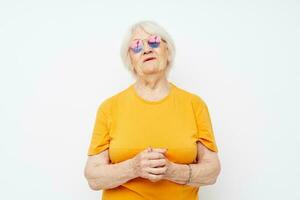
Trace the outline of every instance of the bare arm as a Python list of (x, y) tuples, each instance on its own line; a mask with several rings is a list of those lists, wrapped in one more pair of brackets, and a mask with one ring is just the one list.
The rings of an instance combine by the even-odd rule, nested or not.
[[(211, 185), (215, 183), (219, 174), (221, 170), (221, 166), (218, 157), (217, 153), (209, 150), (200, 142), (197, 143), (198, 154), (197, 158), (198, 162), (195, 164), (191, 164), (192, 174), (191, 182), (187, 184), (191, 186), (196, 187), (207, 185)], [(189, 176), (189, 169), (187, 165), (183, 164), (179, 164), (173, 163), (171, 161), (171, 164), (168, 169), (166, 175), (166, 179), (180, 184), (184, 184), (187, 180)]]
[(139, 177), (147, 179), (153, 182), (159, 181), (162, 177), (161, 173), (165, 173), (167, 168), (165, 167), (166, 161), (163, 155), (161, 154), (165, 152), (165, 149), (156, 148), (152, 150), (148, 148), (142, 151), (136, 155), (132, 158), (115, 164), (110, 164), (109, 159), (108, 150), (106, 150), (97, 155), (89, 156), (85, 169), (85, 177), (87, 178), (90, 188), (94, 190), (109, 189), (116, 187), (125, 183), (132, 179)]
[(132, 179), (136, 178), (137, 176), (134, 170), (133, 163), (133, 159), (129, 159), (119, 163), (114, 164), (110, 164), (108, 152), (108, 149), (99, 154), (91, 156), (89, 156), (85, 167), (84, 174), (86, 178), (91, 189), (95, 190), (108, 189), (116, 187), (122, 184), (127, 182)]

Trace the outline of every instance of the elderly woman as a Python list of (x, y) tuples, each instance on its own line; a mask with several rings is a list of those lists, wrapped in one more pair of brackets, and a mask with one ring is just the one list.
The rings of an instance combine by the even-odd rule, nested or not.
[(218, 150), (215, 140), (207, 105), (201, 97), (185, 90), (167, 80), (167, 75), (174, 61), (175, 49), (174, 43), (168, 33), (155, 22), (147, 21), (142, 21), (132, 26), (124, 40), (121, 50), (122, 59), (132, 74), (136, 81), (128, 87), (103, 101), (99, 106), (88, 152), (88, 157), (84, 172), (85, 177), (92, 190), (103, 190), (102, 199), (113, 200), (151, 200), (155, 199), (176, 200), (193, 200), (198, 199), (199, 186), (210, 185), (215, 183), (220, 172), (220, 162), (217, 154)]

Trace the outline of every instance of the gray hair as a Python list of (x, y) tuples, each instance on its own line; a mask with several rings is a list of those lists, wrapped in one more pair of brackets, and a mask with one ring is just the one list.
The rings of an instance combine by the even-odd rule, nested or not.
[(168, 59), (168, 72), (172, 65), (173, 66), (175, 55), (175, 46), (171, 36), (166, 32), (167, 31), (155, 22), (146, 20), (143, 21), (140, 21), (132, 25), (131, 26), (128, 30), (124, 37), (121, 47), (120, 52), (121, 57), (124, 64), (127, 69), (132, 72), (133, 71), (133, 67), (131, 63), (130, 57), (128, 53), (128, 49), (132, 35), (137, 28), (141, 28), (146, 32), (150, 34), (156, 34), (166, 41), (168, 49), (169, 54)]

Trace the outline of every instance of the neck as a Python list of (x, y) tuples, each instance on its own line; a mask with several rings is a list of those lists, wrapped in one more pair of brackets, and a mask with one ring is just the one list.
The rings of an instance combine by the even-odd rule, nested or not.
[(158, 100), (162, 98), (168, 94), (169, 92), (170, 86), (168, 81), (165, 75), (160, 75), (154, 74), (156, 75), (149, 75), (141, 77), (138, 77), (134, 85), (135, 89), (139, 95), (145, 99), (152, 100)]
[(153, 90), (155, 90), (164, 86), (167, 86), (168, 88), (168, 81), (165, 75), (163, 74), (150, 74), (142, 77), (141, 76), (137, 77), (135, 84), (135, 85), (139, 87), (144, 87)]

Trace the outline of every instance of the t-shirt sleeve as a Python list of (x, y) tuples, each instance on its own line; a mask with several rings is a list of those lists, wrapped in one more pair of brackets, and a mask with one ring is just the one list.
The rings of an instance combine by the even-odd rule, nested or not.
[(197, 141), (199, 141), (205, 146), (212, 151), (217, 152), (218, 152), (218, 148), (216, 142), (212, 125), (209, 112), (208, 107), (204, 100), (198, 96), (196, 96), (196, 103), (195, 101), (196, 107), (196, 118), (198, 133), (197, 137)]
[(97, 112), (91, 139), (88, 151), (89, 156), (98, 154), (105, 150), (109, 148), (110, 140), (110, 126), (111, 122), (110, 117), (110, 111), (109, 104), (110, 104), (108, 100), (104, 100), (99, 106)]

